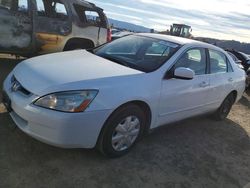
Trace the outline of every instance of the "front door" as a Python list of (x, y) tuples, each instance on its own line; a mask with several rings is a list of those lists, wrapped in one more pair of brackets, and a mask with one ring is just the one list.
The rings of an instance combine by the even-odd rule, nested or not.
[(20, 54), (27, 53), (29, 50), (32, 40), (32, 23), (30, 5), (28, 0), (0, 0), (0, 52), (15, 53)]
[(176, 121), (195, 115), (202, 113), (206, 111), (206, 107), (209, 102), (208, 98), (210, 90), (210, 82), (209, 77), (207, 73), (207, 68), (206, 53), (205, 49), (197, 48), (186, 51), (173, 67), (173, 70), (179, 67), (183, 67), (192, 69), (195, 73), (194, 79), (190, 80), (186, 80), (173, 78), (164, 80), (162, 82), (162, 86), (160, 103), (159, 116), (159, 120), (158, 125), (163, 125), (170, 122)]

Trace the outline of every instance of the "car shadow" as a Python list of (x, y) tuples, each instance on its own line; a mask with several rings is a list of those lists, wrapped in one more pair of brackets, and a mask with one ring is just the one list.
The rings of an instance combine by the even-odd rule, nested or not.
[[(13, 178), (22, 177), (22, 181), (29, 187), (36, 186), (32, 182), (39, 184), (43, 184), (50, 180), (54, 183), (64, 182), (68, 187), (76, 185), (83, 185), (86, 181), (91, 184), (100, 185), (104, 183), (109, 187), (114, 184), (116, 187), (122, 183), (130, 182), (130, 187), (148, 185), (151, 187), (155, 187), (158, 181), (163, 183), (164, 187), (171, 187), (172, 184), (185, 185), (204, 187), (216, 187), (219, 183), (223, 187), (243, 187), (242, 179), (250, 181), (250, 140), (247, 132), (238, 124), (228, 119), (222, 122), (218, 122), (202, 117), (190, 119), (159, 128), (152, 133), (148, 135), (134, 147), (128, 155), (120, 158), (111, 160), (101, 155), (94, 150), (78, 149), (61, 149), (47, 145), (33, 139), (26, 135), (18, 129), (11, 129), (13, 123), (8, 114), (0, 114), (0, 163), (2, 167), (0, 173), (7, 185), (12, 185)], [(20, 180), (20, 187), (22, 183)]]
[(249, 108), (250, 108), (250, 101), (247, 97), (243, 96), (240, 100), (239, 102), (243, 105)]

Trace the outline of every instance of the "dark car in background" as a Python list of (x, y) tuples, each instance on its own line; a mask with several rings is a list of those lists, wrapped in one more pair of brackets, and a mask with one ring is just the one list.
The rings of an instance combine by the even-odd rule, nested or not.
[(0, 53), (7, 53), (25, 56), (32, 56), (36, 55), (69, 50), (93, 48), (107, 42), (107, 40), (111, 40), (111, 36), (107, 19), (102, 9), (89, 2), (82, 0), (0, 0)]
[(249, 55), (245, 54), (245, 53), (234, 50), (226, 50), (226, 51), (231, 53), (237, 57), (241, 62), (242, 66), (243, 66), (245, 71), (247, 71), (250, 67), (250, 59)]
[(241, 52), (234, 50), (226, 50), (228, 53), (239, 67), (243, 69), (246, 73), (246, 88), (249, 88), (250, 86), (250, 56), (242, 52)]

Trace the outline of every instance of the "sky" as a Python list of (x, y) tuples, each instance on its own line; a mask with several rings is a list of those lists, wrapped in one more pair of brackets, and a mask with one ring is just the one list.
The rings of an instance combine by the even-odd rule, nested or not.
[(154, 29), (158, 31), (163, 31), (169, 29), (172, 23), (179, 23), (191, 25), (193, 30), (192, 34), (196, 37), (206, 37), (230, 40), (237, 40), (243, 42), (250, 42), (250, 0), (89, 0), (104, 9), (107, 16), (114, 19), (128, 22)]

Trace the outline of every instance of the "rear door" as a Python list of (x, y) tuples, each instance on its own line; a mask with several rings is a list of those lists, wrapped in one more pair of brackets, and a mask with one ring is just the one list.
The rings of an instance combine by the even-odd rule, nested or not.
[(51, 52), (60, 50), (62, 50), (58, 48), (64, 48), (61, 46), (59, 46), (62, 41), (64, 37), (70, 34), (72, 30), (72, 26), (70, 18), (70, 13), (69, 8), (65, 2), (66, 1), (60, 0), (36, 0), (36, 5), (37, 9), (34, 17), (34, 27), (36, 38), (39, 45), (40, 42), (41, 46), (41, 51)]
[(28, 52), (29, 49), (32, 41), (32, 28), (31, 9), (31, 5), (28, 0), (0, 0), (0, 51), (3, 52), (11, 52), (19, 54), (24, 54), (22, 53)]
[(207, 111), (207, 108), (209, 101), (208, 97), (210, 92), (210, 88), (209, 77), (207, 73), (207, 66), (206, 53), (205, 49), (201, 48), (193, 48), (186, 51), (171, 69), (170, 72), (173, 72), (176, 68), (180, 67), (191, 68), (195, 73), (195, 77), (191, 80), (186, 80), (173, 78), (169, 79), (164, 79), (162, 82), (162, 87), (160, 103), (159, 120), (158, 124), (160, 125), (192, 116), (203, 113), (203, 112)]
[(214, 105), (215, 107), (219, 107), (222, 102), (228, 94), (232, 91), (234, 87), (233, 86), (234, 78), (233, 71), (228, 59), (227, 59), (226, 55), (221, 52), (214, 50), (209, 49), (208, 51), (210, 64), (210, 77), (211, 97), (211, 101)]

